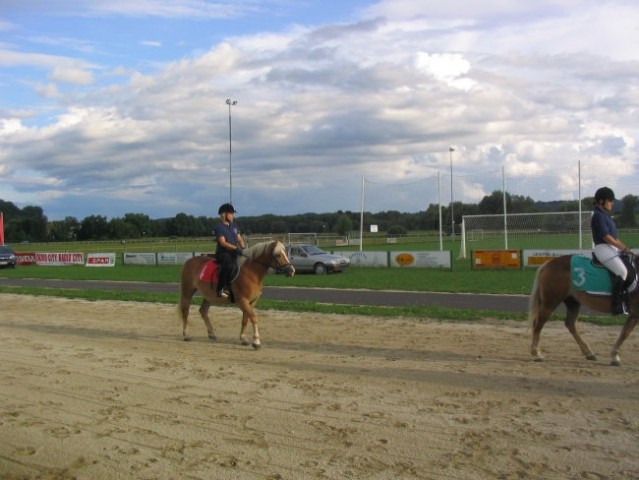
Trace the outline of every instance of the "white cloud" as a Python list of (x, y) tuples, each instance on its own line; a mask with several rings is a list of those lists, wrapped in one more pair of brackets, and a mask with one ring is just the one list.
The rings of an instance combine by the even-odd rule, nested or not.
[[(29, 120), (19, 119), (15, 110), (0, 112), (0, 164), (6, 167), (3, 182), (21, 165), (26, 165), (42, 179), (56, 179), (55, 183), (18, 181), (17, 190), (62, 203), (66, 192), (73, 196), (85, 195), (84, 207), (146, 212), (153, 216), (172, 216), (178, 207), (193, 214), (211, 214), (211, 205), (228, 196), (229, 124), (227, 98), (239, 100), (232, 110), (232, 133), (234, 196), (244, 214), (358, 209), (360, 179), (367, 176), (401, 184), (448, 170), (448, 146), (455, 145), (455, 175), (497, 171), (505, 164), (515, 172), (540, 176), (564, 163), (580, 161), (636, 163), (639, 66), (630, 47), (638, 32), (629, 30), (624, 41), (611, 21), (613, 6), (624, 13), (623, 26), (636, 19), (639, 8), (627, 3), (591, 2), (574, 9), (574, 2), (481, 2), (460, 9), (458, 2), (388, 1), (376, 3), (357, 22), (291, 26), (283, 29), (221, 35), (207, 47), (160, 63), (148, 63), (146, 56), (167, 48), (145, 49), (136, 63), (94, 54), (78, 58), (48, 52), (23, 55), (10, 49), (0, 50), (0, 66), (9, 69), (28, 68), (47, 69), (51, 83), (25, 82), (45, 98)], [(109, 2), (95, 2), (92, 13), (137, 15), (184, 15), (207, 6), (200, 2)], [(475, 200), (502, 186), (492, 180), (463, 179), (464, 192)], [(141, 40), (156, 36), (145, 31), (130, 45), (162, 46), (169, 42)], [(568, 182), (547, 184), (563, 195)]]
[(94, 78), (91, 72), (82, 68), (72, 67), (57, 67), (51, 72), (50, 76), (51, 80), (58, 82), (76, 85), (88, 85), (94, 82)]

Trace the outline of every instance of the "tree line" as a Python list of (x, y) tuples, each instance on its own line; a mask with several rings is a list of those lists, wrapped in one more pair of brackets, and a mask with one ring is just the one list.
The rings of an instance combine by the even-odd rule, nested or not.
[[(0, 199), (0, 210), (4, 215), (5, 242), (9, 243), (32, 242), (52, 242), (118, 240), (160, 237), (210, 237), (218, 217), (195, 216), (180, 212), (173, 218), (153, 219), (142, 213), (130, 213), (108, 220), (105, 216), (92, 215), (80, 220), (70, 216), (63, 220), (49, 221), (40, 206), (26, 206), (22, 209), (9, 202)], [(296, 233), (309, 233), (346, 235), (360, 230), (360, 212), (340, 211), (330, 213), (308, 213), (284, 216), (271, 214), (241, 217), (237, 221), (244, 235)], [(439, 231), (439, 204), (430, 204), (426, 210), (412, 213), (391, 210), (377, 213), (365, 212), (363, 216), (364, 226), (377, 225), (380, 232), (400, 234), (416, 231)], [(506, 209), (508, 213), (533, 213), (579, 211), (579, 201), (562, 201), (536, 202), (529, 197), (506, 194)], [(459, 226), (464, 215), (504, 214), (504, 196), (502, 191), (495, 191), (476, 204), (453, 203), (454, 223)], [(615, 204), (614, 218), (619, 228), (636, 228), (639, 197), (628, 195)], [(444, 228), (450, 232), (450, 205), (442, 206), (442, 221)], [(593, 197), (582, 199), (582, 210), (592, 209)]]

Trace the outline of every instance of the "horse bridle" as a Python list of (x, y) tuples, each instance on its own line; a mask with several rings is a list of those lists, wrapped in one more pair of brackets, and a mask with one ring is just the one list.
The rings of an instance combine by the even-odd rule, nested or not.
[(273, 253), (270, 262), (268, 263), (263, 262), (256, 259), (252, 259), (251, 261), (255, 262), (268, 268), (272, 268), (280, 273), (285, 273), (289, 272), (291, 268), (294, 268), (290, 261), (284, 265), (280, 265), (278, 261), (276, 265), (273, 265), (273, 262), (277, 260), (277, 254)]

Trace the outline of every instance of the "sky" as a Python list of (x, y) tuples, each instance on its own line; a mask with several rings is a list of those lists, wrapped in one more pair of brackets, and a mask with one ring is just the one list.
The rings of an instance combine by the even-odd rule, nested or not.
[[(219, 205), (231, 199), (241, 215), (322, 213), (360, 210), (363, 179), (383, 185), (404, 185), (448, 174), (454, 162), (455, 176), (503, 170), (538, 176), (578, 162), (615, 166), (614, 170), (637, 176), (639, 123), (639, 4), (633, 0), (483, 0), (378, 0), (0, 0), (0, 198), (20, 206), (40, 205), (50, 221), (101, 214), (109, 219), (139, 212), (158, 220), (179, 214), (215, 216)], [(438, 192), (423, 192), (423, 204), (438, 202)], [(492, 186), (475, 185), (478, 197), (492, 193)]]

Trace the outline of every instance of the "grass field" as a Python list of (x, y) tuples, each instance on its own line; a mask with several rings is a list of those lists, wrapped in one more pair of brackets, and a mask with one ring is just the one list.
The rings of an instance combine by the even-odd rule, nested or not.
[[(536, 269), (528, 268), (520, 270), (471, 270), (469, 259), (457, 259), (454, 254), (453, 270), (414, 268), (379, 268), (353, 267), (339, 274), (323, 275), (296, 275), (293, 279), (278, 275), (267, 275), (263, 283), (267, 286), (290, 286), (324, 288), (422, 291), (466, 293), (515, 294), (529, 295)], [(123, 266), (120, 261), (114, 268), (88, 268), (81, 266), (49, 267), (33, 266), (20, 266), (15, 269), (0, 270), (0, 277), (94, 280), (135, 281), (174, 283), (179, 281), (180, 266), (147, 266), (133, 265)], [(486, 311), (482, 312), (430, 307), (390, 308), (319, 305), (307, 302), (260, 301), (260, 308), (348, 314), (366, 314), (454, 319), (480, 318), (490, 316), (497, 318), (525, 319), (525, 315)], [(15, 247), (16, 251), (82, 252), (87, 253), (116, 252), (204, 251), (212, 250), (213, 245), (210, 239), (170, 240), (166, 239), (129, 242), (87, 242), (32, 244), (22, 244)], [(95, 299), (150, 301), (173, 303), (177, 300), (175, 295), (155, 295), (140, 293), (81, 291), (52, 291), (48, 289), (37, 290), (2, 286), (0, 292), (26, 293)], [(438, 250), (431, 241), (400, 244), (375, 245), (369, 250)], [(621, 323), (618, 318), (594, 317), (586, 320), (607, 323)], [(571, 248), (557, 244), (554, 249)], [(458, 243), (447, 246), (454, 249)]]

